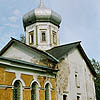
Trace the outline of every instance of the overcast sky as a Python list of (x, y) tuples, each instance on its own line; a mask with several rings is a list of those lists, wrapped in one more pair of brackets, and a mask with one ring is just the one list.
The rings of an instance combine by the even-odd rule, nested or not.
[[(61, 44), (65, 44), (77, 41), (82, 41), (82, 46), (90, 59), (94, 58), (100, 61), (100, 0), (44, 0), (45, 4), (47, 8), (50, 8), (59, 13), (62, 17), (62, 22), (60, 26), (59, 32), (60, 36), (60, 42)], [(22, 21), (22, 16), (29, 11), (39, 6), (39, 0), (0, 0), (0, 49), (4, 47), (10, 39), (10, 37), (15, 37), (13, 38), (19, 39), (21, 33), (25, 34), (24, 33), (24, 31)]]

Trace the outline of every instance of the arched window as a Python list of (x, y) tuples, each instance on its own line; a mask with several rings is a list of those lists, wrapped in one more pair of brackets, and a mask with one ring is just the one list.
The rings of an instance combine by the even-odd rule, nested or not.
[(22, 96), (22, 83), (18, 80), (14, 82), (13, 97), (13, 100), (21, 100)]
[(51, 93), (50, 90), (50, 84), (48, 82), (45, 86), (45, 100), (50, 100)]
[(38, 100), (39, 96), (38, 93), (39, 95), (39, 87), (37, 82), (34, 82), (31, 87), (31, 100)]

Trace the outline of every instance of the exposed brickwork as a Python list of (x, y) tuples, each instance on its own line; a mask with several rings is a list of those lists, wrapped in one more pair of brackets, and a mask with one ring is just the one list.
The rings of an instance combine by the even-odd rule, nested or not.
[(59, 71), (57, 75), (57, 85), (58, 89), (61, 94), (64, 92), (62, 91), (66, 91), (66, 89), (68, 86), (68, 79), (70, 72), (69, 68), (69, 64), (66, 62), (68, 62), (66, 58), (65, 60), (62, 60), (58, 65)]

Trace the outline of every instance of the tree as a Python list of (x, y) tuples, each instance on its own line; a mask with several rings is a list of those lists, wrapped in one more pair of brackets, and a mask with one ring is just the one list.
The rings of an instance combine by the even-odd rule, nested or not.
[(97, 100), (100, 100), (100, 74), (96, 77), (95, 81), (95, 85), (96, 93)]
[(20, 41), (23, 43), (25, 43), (25, 38), (24, 34), (20, 34)]
[(100, 63), (94, 59), (93, 58), (91, 62), (97, 74), (100, 74)]
[(100, 63), (94, 59), (93, 58), (91, 62), (97, 74), (97, 75), (94, 81), (95, 81), (96, 96), (97, 100), (100, 100)]

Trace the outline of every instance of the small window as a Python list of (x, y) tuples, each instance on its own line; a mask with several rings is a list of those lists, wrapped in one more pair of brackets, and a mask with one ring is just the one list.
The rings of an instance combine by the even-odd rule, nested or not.
[(77, 76), (79, 75), (75, 74), (75, 83), (77, 87), (77, 80), (78, 82), (77, 78), (79, 78)]
[(33, 44), (34, 42), (34, 32), (32, 31), (33, 32), (29, 32), (29, 44)]
[(67, 100), (67, 95), (63, 95), (63, 100)]
[(80, 98), (81, 97), (77, 96), (77, 100), (80, 100)]
[(57, 42), (57, 38), (56, 33), (57, 32), (53, 31), (53, 43), (56, 44)]
[(78, 73), (76, 74), (75, 75), (75, 83), (77, 88), (80, 88), (80, 82), (78, 77)]
[(42, 32), (42, 41), (46, 41), (46, 36), (45, 32)]

